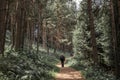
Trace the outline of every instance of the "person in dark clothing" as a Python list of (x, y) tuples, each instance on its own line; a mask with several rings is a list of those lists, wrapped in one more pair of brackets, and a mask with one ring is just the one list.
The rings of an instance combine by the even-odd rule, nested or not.
[(70, 53), (70, 56), (73, 57), (73, 53)]
[(61, 55), (60, 58), (61, 63), (61, 67), (64, 67), (65, 56), (63, 55)]

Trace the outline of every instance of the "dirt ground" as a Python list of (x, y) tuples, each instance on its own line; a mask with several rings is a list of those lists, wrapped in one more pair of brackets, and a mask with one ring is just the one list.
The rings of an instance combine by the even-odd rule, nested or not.
[(60, 71), (57, 75), (56, 73), (56, 80), (84, 80), (84, 79), (80, 73), (80, 72), (75, 70), (72, 68), (68, 67), (65, 65), (66, 66), (62, 68), (60, 63), (56, 65), (58, 66), (57, 67), (61, 68), (60, 69)]

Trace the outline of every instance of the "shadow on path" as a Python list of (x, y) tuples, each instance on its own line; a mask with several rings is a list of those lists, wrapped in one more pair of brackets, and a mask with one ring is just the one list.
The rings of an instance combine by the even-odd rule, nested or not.
[(56, 80), (84, 80), (84, 79), (80, 73), (80, 72), (75, 70), (72, 68), (68, 67), (65, 65), (66, 66), (62, 68), (60, 63), (56, 65), (58, 66), (57, 67), (61, 68), (60, 69), (60, 72), (56, 74)]

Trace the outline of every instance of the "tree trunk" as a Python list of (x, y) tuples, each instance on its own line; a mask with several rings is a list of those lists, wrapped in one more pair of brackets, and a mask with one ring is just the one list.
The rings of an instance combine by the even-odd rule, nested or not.
[(24, 43), (24, 33), (26, 28), (26, 24), (25, 26), (26, 23), (25, 18), (25, 12), (24, 7), (25, 9), (24, 4), (25, 6), (24, 1), (19, 1), (17, 13), (17, 21), (16, 30), (15, 43), (15, 50), (19, 50), (23, 49)]
[(18, 0), (17, 0), (14, 2), (15, 6), (15, 14), (11, 14), (11, 29), (12, 37), (11, 39), (12, 43), (11, 48), (12, 50), (15, 46), (15, 41), (16, 43), (15, 39), (16, 33), (17, 19), (17, 16), (16, 18), (17, 14), (18, 4)]
[(6, 14), (6, 9), (7, 1), (5, 0), (0, 0), (0, 55), (1, 53), (4, 57), (4, 52), (5, 42), (6, 28), (6, 22), (7, 21), (6, 17), (7, 19)]
[(92, 11), (92, 0), (88, 0), (88, 12), (89, 20), (89, 24), (91, 35), (91, 39), (92, 47), (93, 59), (96, 65), (97, 62), (98, 64), (98, 59), (97, 48), (96, 43), (95, 32), (94, 21), (94, 17)]
[(46, 24), (46, 20), (43, 20), (43, 26), (42, 24), (43, 28), (42, 33), (43, 31), (42, 36), (43, 41), (42, 39), (43, 44), (42, 42), (43, 45), (43, 48), (47, 48), (46, 44), (47, 42), (47, 35)]
[(37, 54), (39, 50), (39, 48), (40, 36), (40, 29), (42, 28), (40, 28), (42, 25), (42, 5), (40, 3), (39, 12), (38, 25), (38, 26), (37, 39)]
[(118, 2), (118, 0), (112, 0), (110, 1), (111, 9), (111, 14), (112, 18), (111, 16), (112, 26), (112, 39), (113, 45), (114, 59), (115, 69), (115, 73), (117, 78), (120, 77), (120, 57), (119, 59), (120, 55), (119, 52), (120, 54), (120, 24), (119, 20), (120, 22), (119, 17), (120, 17), (119, 12), (120, 11), (118, 5), (119, 7)]

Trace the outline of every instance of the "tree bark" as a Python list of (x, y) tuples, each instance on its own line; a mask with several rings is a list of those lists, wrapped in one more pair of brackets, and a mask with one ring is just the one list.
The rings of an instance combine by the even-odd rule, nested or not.
[(120, 76), (120, 57), (119, 59), (120, 55), (119, 52), (120, 54), (120, 48), (119, 50), (120, 46), (120, 23), (119, 16), (120, 18), (119, 10), (120, 12), (119, 7), (120, 5), (118, 5), (118, 0), (110, 0), (111, 11), (111, 15), (112, 17), (111, 16), (112, 30), (112, 41), (113, 47), (114, 57), (115, 71), (116, 78), (119, 78)]
[(7, 18), (6, 20), (6, 15), (7, 7), (6, 9), (7, 1), (5, 0), (0, 0), (0, 55), (1, 53), (4, 57), (4, 52), (5, 42), (6, 28), (6, 24)]
[(89, 20), (89, 24), (91, 35), (91, 41), (92, 47), (93, 59), (96, 65), (97, 62), (98, 64), (98, 57), (97, 50), (96, 41), (95, 32), (94, 21), (94, 17), (92, 11), (92, 0), (88, 0), (88, 12)]
[(24, 35), (26, 27), (25, 23), (26, 25), (25, 17), (25, 13), (26, 15), (24, 8), (25, 8), (24, 5), (25, 7), (24, 1), (19, 1), (17, 12), (17, 18), (16, 16), (17, 20), (16, 30), (15, 43), (15, 49), (16, 51), (19, 50), (23, 49), (24, 43)]
[(42, 33), (42, 37), (43, 41), (42, 39), (43, 44), (43, 48), (47, 48), (46, 43), (47, 45), (47, 35), (46, 24), (46, 20), (43, 20), (43, 22), (42, 29), (43, 27)]

